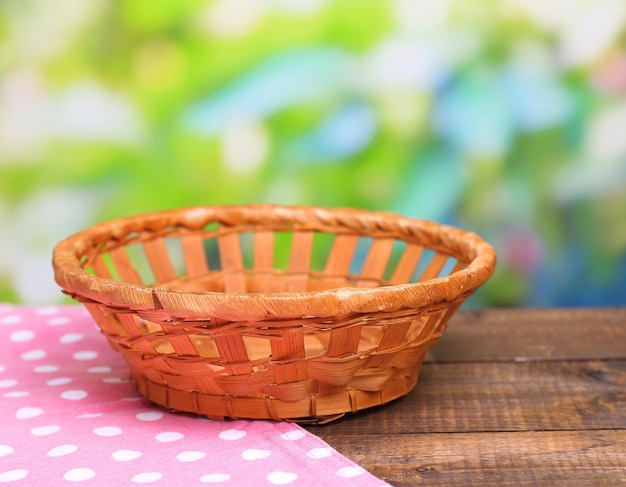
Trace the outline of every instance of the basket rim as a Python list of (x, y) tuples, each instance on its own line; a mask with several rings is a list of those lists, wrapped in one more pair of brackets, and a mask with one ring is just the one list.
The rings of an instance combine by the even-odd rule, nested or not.
[[(100, 303), (115, 309), (129, 309), (135, 311), (157, 311), (162, 314), (179, 319), (209, 316), (230, 321), (264, 321), (274, 319), (292, 319), (306, 317), (327, 317), (360, 313), (391, 312), (406, 308), (420, 308), (443, 302), (449, 302), (472, 293), (492, 276), (496, 263), (495, 249), (475, 233), (428, 220), (403, 216), (397, 213), (350, 208), (330, 208), (315, 206), (291, 206), (267, 204), (237, 205), (194, 206), (139, 214), (100, 223), (71, 235), (54, 246), (52, 260), (55, 280), (62, 289), (79, 301)], [(432, 238), (443, 249), (446, 243), (467, 254), (469, 262), (466, 267), (447, 276), (430, 279), (420, 282), (364, 288), (346, 286), (320, 291), (248, 293), (205, 291), (189, 291), (168, 287), (155, 287), (122, 282), (89, 274), (80, 265), (80, 256), (99, 242), (111, 239), (119, 240), (133, 232), (158, 230), (178, 226), (193, 230), (204, 228), (208, 223), (217, 222), (227, 224), (240, 221), (277, 223), (292, 222), (306, 223), (313, 220), (328, 225), (385, 231), (393, 230), (409, 237), (418, 233)]]

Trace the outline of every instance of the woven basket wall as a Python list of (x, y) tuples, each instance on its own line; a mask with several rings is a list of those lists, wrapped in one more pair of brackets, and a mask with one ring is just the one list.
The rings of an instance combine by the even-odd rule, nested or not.
[(360, 210), (258, 205), (250, 206), (197, 207), (142, 215), (97, 225), (64, 240), (54, 248), (53, 262), (56, 280), (63, 290), (85, 305), (114, 349), (125, 355), (133, 381), (143, 396), (169, 410), (191, 412), (217, 419), (248, 418), (324, 422), (345, 414), (385, 403), (408, 393), (416, 385), (422, 360), (464, 300), (491, 276), (495, 265), (495, 251), (474, 233), (389, 213), (372, 213)]

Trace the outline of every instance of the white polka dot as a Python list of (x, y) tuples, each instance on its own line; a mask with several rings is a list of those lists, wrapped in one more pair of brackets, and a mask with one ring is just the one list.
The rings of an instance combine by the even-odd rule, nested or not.
[(199, 460), (205, 457), (206, 453), (199, 451), (187, 451), (181, 453), (177, 455), (177, 459), (182, 462), (191, 462)]
[(85, 419), (101, 417), (104, 414), (100, 413), (86, 413), (76, 416), (77, 418), (81, 419)]
[(81, 361), (93, 360), (93, 359), (97, 358), (98, 354), (96, 351), (86, 350), (84, 351), (78, 351), (73, 354), (73, 358), (76, 360)]
[(301, 430), (291, 430), (281, 435), (281, 438), (285, 440), (298, 440), (304, 437), (305, 436), (305, 432)]
[(163, 474), (159, 472), (146, 472), (135, 475), (131, 480), (136, 483), (150, 483), (155, 482), (159, 480), (163, 477)]
[(271, 455), (271, 452), (267, 450), (257, 449), (248, 449), (243, 451), (241, 455), (245, 460), (254, 460), (266, 458)]
[(35, 436), (45, 436), (56, 433), (57, 432), (61, 430), (60, 426), (56, 425), (45, 425), (47, 426), (42, 426), (31, 429), (31, 433)]
[(31, 340), (35, 337), (35, 333), (31, 330), (20, 330), (12, 333), (9, 338), (12, 342), (16, 343), (21, 342), (26, 342)]
[(65, 445), (60, 445), (53, 448), (48, 451), (47, 454), (50, 457), (58, 457), (73, 453), (77, 451), (78, 447), (74, 445), (68, 444), (63, 444)]
[(51, 318), (46, 321), (47, 325), (54, 326), (64, 325), (69, 323), (70, 322), (70, 318), (63, 316), (59, 316), (61, 317), (57, 317)]
[(45, 351), (41, 349), (34, 349), (36, 350), (31, 350), (22, 354), (21, 356), (22, 360), (27, 361), (31, 361), (43, 359), (47, 355), (46, 351)]
[(61, 397), (64, 399), (69, 400), (81, 400), (87, 397), (88, 395), (87, 391), (81, 390), (68, 390), (61, 393)]
[(285, 485), (295, 481), (299, 476), (295, 473), (291, 473), (279, 471), (271, 472), (267, 477), (269, 482), (275, 485)]
[(143, 421), (155, 421), (160, 419), (165, 415), (161, 412), (157, 411), (146, 411), (148, 412), (143, 412), (136, 414), (136, 418)]
[(4, 365), (0, 365), (0, 373), (4, 372), (6, 370), (6, 366)]
[(0, 380), (0, 388), (8, 388), (13, 387), (18, 384), (18, 381), (14, 379), (3, 379), (5, 380)]
[(61, 377), (57, 378), (51, 379), (46, 382), (46, 385), (51, 386), (56, 386), (65, 385), (72, 382), (73, 380), (72, 378), (66, 377)]
[(352, 478), (360, 475), (364, 473), (365, 471), (362, 467), (356, 466), (346, 466), (348, 467), (343, 467), (336, 472), (336, 474), (342, 477), (347, 478)]
[(224, 440), (238, 440), (246, 436), (247, 432), (243, 430), (233, 429), (229, 429), (223, 431), (219, 433), (219, 437)]
[(12, 454), (14, 450), (13, 449), (13, 448), (7, 445), (0, 445), (0, 457), (6, 456)]
[(24, 419), (28, 419), (33, 418), (39, 416), (45, 411), (39, 408), (29, 407), (23, 407), (18, 409), (16, 413), (16, 418), (21, 420)]
[(95, 428), (93, 431), (96, 435), (106, 437), (118, 436), (118, 435), (122, 434), (122, 429), (118, 427), (110, 426), (106, 426), (108, 427), (103, 427)]
[(68, 333), (60, 337), (59, 342), (62, 344), (69, 344), (74, 343), (80, 341), (84, 338), (84, 335), (79, 333)]
[(22, 316), (16, 315), (9, 315), (0, 318), (0, 325), (11, 325), (19, 323), (23, 320)]
[(30, 392), (26, 391), (14, 391), (3, 394), (3, 397), (10, 398), (17, 398), (26, 397), (30, 395)]
[(42, 365), (35, 367), (33, 370), (37, 373), (48, 373), (55, 372), (59, 370), (59, 367), (55, 365)]
[(139, 458), (142, 454), (141, 452), (132, 450), (116, 450), (112, 455), (113, 458), (118, 461), (131, 461)]
[(96, 473), (92, 470), (88, 468), (75, 468), (70, 470), (65, 473), (64, 478), (69, 481), (83, 481), (88, 480), (95, 477)]
[(230, 479), (230, 475), (222, 473), (214, 473), (216, 474), (211, 474), (203, 475), (199, 480), (204, 483), (218, 483), (227, 481)]
[(17, 469), (13, 470), (7, 471), (0, 473), (0, 482), (7, 482), (19, 480), (23, 479), (27, 476), (29, 472), (23, 469)]
[(112, 368), (108, 366), (96, 366), (88, 369), (89, 374), (90, 373), (108, 373), (112, 371)]
[(37, 308), (36, 313), (39, 315), (51, 315), (56, 314), (60, 311), (57, 307), (53, 306), (45, 306), (47, 307), (43, 307)]
[(314, 448), (307, 452), (307, 456), (314, 459), (319, 459), (327, 457), (332, 455), (332, 452), (330, 448), (318, 447), (319, 448)]
[(176, 432), (163, 432), (156, 435), (156, 437), (157, 441), (162, 442), (171, 442), (179, 440), (183, 438), (184, 436), (183, 434)]

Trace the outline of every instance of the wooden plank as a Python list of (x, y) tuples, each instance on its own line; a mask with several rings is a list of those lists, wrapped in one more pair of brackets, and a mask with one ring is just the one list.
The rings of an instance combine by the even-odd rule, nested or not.
[(547, 309), (543, 310), (506, 310), (464, 311), (457, 314), (422, 368), (418, 386), (405, 397), (384, 406), (362, 411), (327, 425), (305, 427), (355, 462), (394, 486), (426, 485), (573, 486), (626, 485), (626, 318), (626, 309)]
[(604, 309), (552, 309), (538, 310), (532, 309), (468, 311), (461, 311), (454, 316), (439, 343), (429, 352), (426, 361), (447, 362), (555, 360), (626, 359), (626, 309), (605, 308)]
[[(417, 387), (406, 396), (381, 407), (360, 411), (328, 426), (332, 434), (350, 434), (356, 431), (368, 434), (382, 432), (386, 434), (417, 433), (443, 433), (503, 431), (572, 430), (626, 428), (626, 361), (584, 361), (572, 362), (472, 363), (423, 364)], [(310, 430), (323, 437), (327, 431), (323, 428)]]
[(386, 435), (330, 434), (324, 438), (339, 451), (377, 476), (395, 486), (446, 486), (461, 485), (534, 486), (539, 485), (564, 486), (603, 486), (624, 485), (626, 481), (626, 430), (598, 430), (594, 431), (581, 431), (509, 433)]

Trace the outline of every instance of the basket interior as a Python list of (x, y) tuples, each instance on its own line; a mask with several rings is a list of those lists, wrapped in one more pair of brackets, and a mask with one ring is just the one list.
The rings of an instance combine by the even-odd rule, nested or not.
[(318, 231), (310, 229), (298, 229), (287, 223), (270, 228), (247, 225), (232, 227), (211, 223), (200, 231), (195, 231), (179, 228), (133, 232), (120, 239), (113, 239), (100, 243), (82, 256), (81, 265), (87, 272), (96, 276), (144, 286), (169, 288), (187, 291), (199, 291), (249, 293), (272, 293), (318, 291), (347, 287), (368, 288), (418, 282), (449, 275), (467, 266), (467, 262), (454, 255), (447, 249), (432, 249), (417, 243), (368, 233), (358, 234), (343, 232), (341, 228)]

